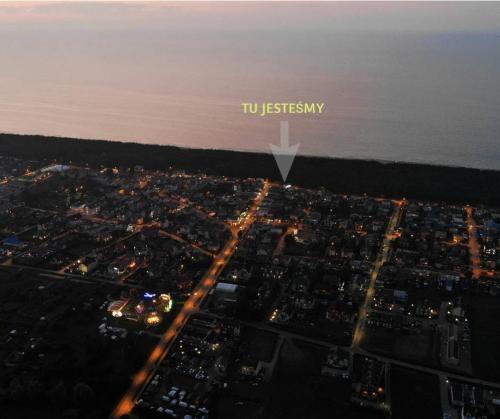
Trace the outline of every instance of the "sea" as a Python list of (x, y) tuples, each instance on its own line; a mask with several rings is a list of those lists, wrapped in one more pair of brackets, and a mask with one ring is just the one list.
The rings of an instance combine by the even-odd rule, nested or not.
[[(500, 170), (500, 33), (493, 30), (376, 30), (369, 31), (301, 25), (270, 30), (266, 25), (261, 28), (181, 28), (141, 26), (109, 28), (64, 26), (60, 31), (38, 25), (0, 30), (0, 132), (32, 134), (175, 145), (183, 147), (225, 149), (270, 152), (270, 144), (280, 144), (280, 121), (289, 121), (290, 144), (299, 144), (299, 154), (332, 157), (426, 163)], [(324, 102), (323, 113), (311, 115), (249, 115), (243, 113), (242, 103), (295, 102)]]

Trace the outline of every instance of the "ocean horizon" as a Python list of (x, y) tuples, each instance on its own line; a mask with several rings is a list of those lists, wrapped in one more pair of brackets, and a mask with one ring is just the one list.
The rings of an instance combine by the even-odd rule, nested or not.
[[(113, 5), (107, 4), (40, 4), (27, 11), (17, 6), (6, 12), (7, 6), (0, 6), (0, 132), (139, 142), (196, 148), (270, 152), (269, 143), (279, 144), (279, 121), (289, 121), (291, 144), (300, 144), (299, 154), (316, 156), (406, 162), (500, 170), (500, 34), (495, 23), (500, 19), (500, 5), (494, 4), (328, 4), (235, 4), (220, 6), (172, 3), (166, 5), (144, 4)], [(321, 115), (244, 115), (241, 106), (242, 102), (299, 102), (323, 102), (326, 108)]]

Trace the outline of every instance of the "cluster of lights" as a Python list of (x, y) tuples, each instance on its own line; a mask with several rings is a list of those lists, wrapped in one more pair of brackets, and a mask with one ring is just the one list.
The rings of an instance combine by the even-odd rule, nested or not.
[(146, 320), (146, 325), (149, 326), (153, 326), (158, 325), (161, 321), (161, 317), (156, 313), (152, 313), (148, 315), (145, 320)]
[(118, 318), (123, 316), (123, 314), (121, 310), (113, 310), (111, 314), (113, 315), (111, 316)]
[(277, 317), (279, 312), (278, 309), (275, 309), (272, 314), (270, 318), (270, 321), (275, 321)]
[(160, 294), (159, 298), (163, 303), (164, 304), (163, 307), (164, 312), (170, 312), (172, 308), (173, 304), (172, 298), (171, 298), (170, 294)]

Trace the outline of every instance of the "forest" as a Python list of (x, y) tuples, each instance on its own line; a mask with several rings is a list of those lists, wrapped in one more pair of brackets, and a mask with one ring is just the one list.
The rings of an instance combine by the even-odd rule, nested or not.
[[(363, 194), (377, 197), (402, 198), (462, 204), (500, 205), (500, 196), (497, 187), (500, 183), (500, 171), (420, 164), (366, 160), (297, 156), (290, 172), (287, 182), (298, 186), (314, 188), (325, 188), (336, 193)], [(220, 150), (194, 149), (160, 145), (150, 145), (112, 141), (6, 134), (0, 134), (0, 155), (15, 157), (30, 160), (54, 161), (96, 167), (133, 167), (139, 165), (147, 169), (165, 170), (171, 168), (190, 172), (244, 178), (248, 177), (267, 178), (276, 181), (282, 181), (273, 154)]]

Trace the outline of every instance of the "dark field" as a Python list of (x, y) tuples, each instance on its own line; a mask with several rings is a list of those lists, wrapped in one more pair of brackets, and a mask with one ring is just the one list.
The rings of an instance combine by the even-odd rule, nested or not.
[(393, 419), (441, 419), (441, 414), (439, 384), (437, 376), (433, 376), (402, 368), (393, 366), (391, 369), (391, 394)]
[(325, 377), (320, 374), (321, 364), (325, 357), (327, 352), (326, 348), (316, 346), (298, 341), (286, 340), (283, 345), (275, 374), (272, 383), (272, 391), (269, 406), (262, 417), (273, 419), (335, 418), (350, 419), (380, 419), (384, 417), (381, 413), (356, 407), (350, 403), (351, 386), (350, 381), (337, 378)]
[(470, 299), (470, 310), (472, 354), (472, 362), (473, 372), (475, 376), (488, 380), (497, 381), (500, 376), (500, 335), (498, 323), (500, 316), (500, 299), (497, 297), (477, 295)]

